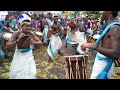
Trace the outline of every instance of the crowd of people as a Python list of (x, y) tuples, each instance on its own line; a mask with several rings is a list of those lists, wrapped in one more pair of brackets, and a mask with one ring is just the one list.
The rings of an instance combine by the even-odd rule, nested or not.
[[(66, 17), (56, 14), (50, 12), (41, 14), (36, 14), (32, 12), (24, 13), (14, 13), (10, 15), (7, 15), (5, 21), (0, 21), (0, 58), (5, 58), (5, 57), (9, 51), (14, 50), (15, 53), (14, 53), (10, 68), (10, 79), (36, 79), (36, 67), (33, 54), (32, 55), (32, 50), (37, 49), (37, 46), (43, 45), (47, 47), (47, 52), (49, 56), (49, 61), (53, 61), (54, 58), (57, 53), (61, 54), (59, 55), (65, 55), (59, 50), (63, 47), (62, 40), (65, 40), (66, 45), (65, 46), (66, 49), (68, 44), (72, 46), (75, 50), (76, 51), (75, 55), (84, 55), (86, 51), (86, 48), (95, 49), (98, 53), (97, 53), (91, 77), (93, 79), (103, 79), (110, 78), (112, 74), (114, 66), (114, 62), (112, 61), (119, 59), (120, 55), (119, 50), (120, 52), (120, 43), (119, 45), (120, 31), (119, 23), (116, 19), (118, 12), (119, 11), (103, 11), (102, 15), (100, 19), (96, 18), (90, 18), (87, 14), (83, 16), (79, 17)], [(3, 38), (3, 34), (7, 33), (11, 33), (11, 37), (7, 40)], [(43, 37), (42, 39), (39, 39), (38, 35), (34, 32), (40, 32)], [(98, 40), (95, 42), (89, 41), (90, 39), (91, 38)], [(93, 38), (94, 35), (100, 36), (97, 38)], [(100, 43), (101, 41), (101, 45), (97, 45)], [(119, 25), (114, 25), (117, 24)], [(107, 72), (106, 70), (107, 67)]]

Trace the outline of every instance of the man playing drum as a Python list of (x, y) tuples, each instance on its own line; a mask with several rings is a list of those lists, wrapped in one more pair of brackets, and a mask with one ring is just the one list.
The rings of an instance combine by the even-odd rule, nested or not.
[[(38, 39), (40, 38), (37, 38), (35, 34), (30, 31), (31, 29), (31, 19), (28, 15), (24, 14), (23, 14), (19, 16), (18, 17), (18, 21), (20, 24), (22, 30), (20, 31), (18, 31), (14, 32), (10, 40), (7, 42), (6, 47), (6, 48), (11, 49), (15, 49), (15, 51), (12, 62), (10, 68), (10, 77), (8, 78), (13, 79), (36, 79), (36, 67), (33, 54), (32, 53), (32, 49), (31, 45), (34, 44), (42, 44), (42, 42)], [(26, 35), (26, 39), (25, 37)]]
[[(110, 79), (112, 75), (114, 68), (114, 62), (112, 61), (119, 59), (120, 55), (120, 28), (119, 23), (116, 24), (115, 20), (118, 14), (118, 11), (104, 11), (102, 15), (102, 20), (105, 20), (106, 25), (107, 25), (105, 29), (101, 35), (98, 39), (95, 44), (87, 43), (86, 43), (81, 46), (83, 51), (84, 50), (87, 48), (93, 49), (97, 51), (99, 53), (97, 53), (93, 67), (92, 76), (91, 74), (91, 79)], [(99, 46), (97, 45), (100, 41), (101, 39), (101, 46)], [(110, 31), (107, 31), (108, 30)], [(104, 38), (101, 38), (102, 37)]]
[(54, 22), (52, 26), (51, 27), (51, 31), (50, 29), (51, 35), (47, 37), (50, 37), (50, 40), (49, 45), (47, 51), (50, 58), (49, 59), (49, 60), (53, 59), (57, 52), (59, 52), (59, 54), (61, 54), (60, 51), (59, 51), (62, 46), (62, 42), (60, 36), (59, 37), (59, 33), (61, 30), (60, 25), (58, 23), (58, 16), (54, 16)]

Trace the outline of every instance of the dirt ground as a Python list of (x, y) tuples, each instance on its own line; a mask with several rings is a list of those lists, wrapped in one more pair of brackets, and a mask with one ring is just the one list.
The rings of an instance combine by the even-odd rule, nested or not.
[[(49, 62), (48, 60), (47, 47), (45, 46), (40, 46), (40, 48), (35, 50), (33, 50), (33, 52), (35, 60), (37, 71), (37, 79), (65, 79), (65, 70), (64, 65), (65, 61), (64, 57), (57, 54), (54, 59), (53, 62)], [(8, 79), (9, 77), (9, 71), (11, 60), (9, 59), (0, 59), (0, 79)], [(87, 65), (87, 74), (89, 80), (91, 74), (92, 68), (93, 65), (96, 52), (89, 52), (88, 54), (89, 58)], [(114, 71), (112, 79), (120, 79), (120, 75), (115, 74), (119, 72), (120, 72), (120, 68), (116, 67)]]

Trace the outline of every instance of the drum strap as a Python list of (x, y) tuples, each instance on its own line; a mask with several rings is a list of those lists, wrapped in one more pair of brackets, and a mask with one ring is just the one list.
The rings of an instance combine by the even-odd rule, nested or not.
[(99, 37), (95, 43), (97, 46), (98, 44), (102, 39), (104, 36), (108, 31), (111, 26), (116, 24), (120, 25), (120, 23), (118, 22), (113, 22), (109, 24), (102, 33), (100, 37)]

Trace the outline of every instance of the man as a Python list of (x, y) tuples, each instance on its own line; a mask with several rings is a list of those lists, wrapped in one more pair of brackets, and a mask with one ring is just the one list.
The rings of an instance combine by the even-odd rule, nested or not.
[[(32, 48), (31, 45), (34, 44), (42, 44), (42, 42), (37, 38), (35, 34), (30, 31), (31, 29), (31, 19), (28, 15), (24, 14), (23, 14), (18, 17), (18, 21), (20, 24), (22, 30), (20, 31), (18, 31), (14, 32), (10, 40), (7, 42), (6, 47), (6, 48), (11, 49), (15, 49), (14, 57), (13, 58), (10, 68), (10, 79), (36, 79), (36, 67), (34, 59), (32, 52)], [(27, 35), (28, 36), (29, 36), (29, 37), (25, 39), (21, 39)]]
[(10, 24), (10, 28), (14, 31), (17, 31), (17, 21), (14, 15), (13, 14), (9, 16), (10, 23), (8, 24)]
[[(99, 53), (97, 53), (93, 67), (92, 76), (91, 74), (91, 79), (96, 79), (96, 78), (100, 79), (104, 79), (108, 78), (107, 79), (111, 78), (114, 68), (114, 63), (113, 61), (118, 59), (120, 56), (120, 42), (119, 44), (120, 40), (120, 26), (118, 25), (115, 25), (111, 26), (108, 30), (108, 31), (104, 36), (102, 39), (101, 44), (101, 46), (95, 45), (97, 44), (86, 43), (81, 46), (83, 51), (84, 50), (87, 48), (93, 49), (97, 51)], [(105, 20), (105, 22), (107, 26), (111, 24), (109, 23), (115, 22), (116, 16), (117, 18), (118, 11), (104, 11), (102, 15), (102, 20)]]
[(76, 37), (75, 33), (77, 30), (78, 32), (78, 27), (76, 22), (72, 20), (66, 25), (68, 30), (67, 32), (66, 39), (66, 44), (76, 45), (77, 43), (76, 38), (75, 35)]
[(101, 23), (100, 21), (101, 25), (99, 34), (102, 34), (103, 30), (105, 29), (106, 25), (105, 21), (101, 20)]
[(52, 35), (48, 36), (50, 39), (49, 45), (47, 51), (50, 58), (49, 57), (49, 62), (52, 58), (53, 59), (57, 52), (60, 54), (61, 54), (60, 51), (59, 51), (62, 46), (62, 42), (60, 38), (59, 33), (61, 30), (60, 25), (58, 23), (58, 16), (54, 16), (54, 22), (52, 26), (51, 27), (51, 32), (50, 30), (51, 34)]
[(48, 27), (50, 28), (52, 25), (52, 13), (50, 11), (47, 15), (46, 22)]
[(4, 29), (3, 24), (0, 20), (0, 58), (4, 58), (4, 56), (5, 56), (7, 52), (6, 51), (3, 47), (4, 46), (4, 42), (2, 38), (2, 34), (4, 33)]

